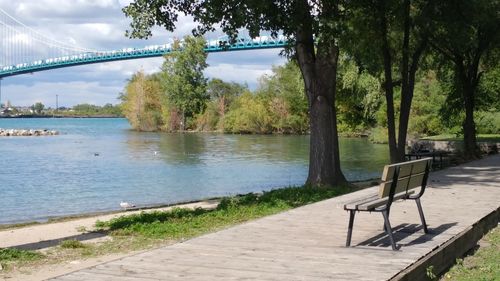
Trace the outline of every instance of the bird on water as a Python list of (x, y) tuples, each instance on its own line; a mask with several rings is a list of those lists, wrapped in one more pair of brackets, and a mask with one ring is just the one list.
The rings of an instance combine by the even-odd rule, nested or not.
[(135, 205), (128, 202), (121, 201), (120, 206), (121, 207), (125, 209), (126, 209), (137, 207)]

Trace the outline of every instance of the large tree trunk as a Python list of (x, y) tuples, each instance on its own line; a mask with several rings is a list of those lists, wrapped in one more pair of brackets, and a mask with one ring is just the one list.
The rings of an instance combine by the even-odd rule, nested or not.
[(401, 89), (400, 110), (399, 119), (398, 136), (396, 161), (400, 162), (405, 160), (406, 141), (408, 128), (409, 117), (413, 95), (413, 90), (410, 84), (409, 77), (409, 63), (410, 52), (409, 48), (410, 34), (410, 0), (404, 0), (404, 24), (403, 39), (401, 68)]
[(402, 72), (403, 77), (401, 92), (400, 114), (399, 119), (398, 142), (398, 156), (400, 160), (405, 160), (406, 147), (407, 135), (409, 119), (411, 108), (412, 101), (414, 93), (414, 89), (416, 77), (416, 73), (418, 68), (419, 61), (421, 57), (423, 52), (427, 45), (427, 38), (422, 38), (419, 44), (415, 50), (412, 56), (412, 61), (410, 66), (408, 61), (403, 60), (403, 64), (408, 64), (403, 68), (407, 71)]
[(386, 14), (385, 7), (383, 3), (379, 6), (380, 24), (380, 35), (382, 38), (382, 43), (381, 50), (383, 58), (384, 70), (384, 87), (385, 91), (387, 116), (388, 140), (391, 163), (395, 163), (400, 162), (396, 140), (395, 120), (394, 105), (393, 79), (392, 76), (392, 58), (390, 52), (390, 48), (388, 38), (388, 26)]
[(380, 35), (382, 39), (381, 49), (384, 67), (384, 86), (387, 108), (387, 117), (388, 139), (391, 163), (397, 163), (405, 160), (407, 133), (412, 100), (413, 98), (416, 72), (418, 68), (419, 61), (423, 52), (427, 45), (427, 40), (424, 36), (416, 47), (410, 59), (411, 13), (410, 15), (411, 4), (411, 0), (404, 0), (404, 19), (403, 34), (402, 55), (400, 67), (401, 73), (401, 96), (398, 129), (396, 133), (394, 102), (394, 84), (392, 72), (392, 64), (391, 47), (389, 41), (389, 27), (385, 2), (379, 2), (380, 28)]
[(477, 145), (476, 136), (476, 129), (474, 119), (474, 88), (470, 85), (471, 83), (467, 81), (463, 81), (464, 84), (463, 89), (463, 93), (465, 112), (465, 119), (463, 123), (464, 143), (464, 155), (466, 159), (474, 159), (478, 157)]
[(310, 131), (310, 148), (309, 171), (306, 185), (317, 187), (331, 187), (339, 185), (346, 184), (347, 182), (340, 168), (339, 146), (336, 122), (335, 99), (336, 74), (339, 51), (333, 40), (326, 43), (318, 44), (315, 49), (312, 33), (306, 22), (305, 27), (297, 32), (296, 53), (302, 75), (304, 80), (305, 88), (309, 103)]
[(467, 159), (474, 159), (478, 157), (478, 154), (476, 138), (476, 130), (474, 120), (475, 96), (475, 91), (479, 83), (480, 75), (477, 70), (479, 64), (472, 64), (467, 67), (462, 62), (457, 55), (455, 62), (458, 72), (458, 74), (462, 88), (462, 94), (465, 112), (465, 119), (462, 124), (464, 136), (463, 142), (464, 156)]
[(310, 88), (306, 89), (310, 102), (309, 111), (310, 109), (310, 163), (307, 184), (319, 186), (330, 186), (334, 185), (345, 184), (346, 180), (340, 168), (339, 146), (336, 122), (336, 111), (334, 106), (335, 98), (335, 80), (325, 76), (336, 72), (335, 66), (325, 63), (317, 63), (316, 68), (316, 77), (312, 78), (314, 86)]

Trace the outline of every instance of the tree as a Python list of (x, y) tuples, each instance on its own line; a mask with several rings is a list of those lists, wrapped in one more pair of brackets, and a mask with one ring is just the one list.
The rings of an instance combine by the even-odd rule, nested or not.
[(43, 103), (39, 102), (38, 102), (33, 105), (32, 106), (31, 108), (35, 113), (40, 114), (41, 114), (45, 107)]
[[(361, 0), (350, 3), (351, 15), (351, 31), (346, 40), (363, 66), (376, 76), (381, 72), (383, 73), (383, 81), (382, 85), (385, 92), (388, 135), (391, 162), (396, 163), (404, 160), (408, 127), (411, 106), (414, 90), (416, 73), (421, 59), (428, 44), (428, 30), (423, 28), (425, 21), (420, 20), (426, 9), (427, 1), (411, 0), (398, 1), (384, 0)], [(401, 93), (399, 111), (398, 130), (396, 130), (396, 109), (394, 104), (395, 90), (399, 85)]]
[(163, 125), (162, 115), (161, 100), (162, 90), (158, 76), (147, 76), (141, 71), (133, 75), (126, 87), (124, 92), (121, 97), (122, 101), (122, 109), (124, 114), (134, 129), (141, 131), (155, 131), (161, 129)]
[(224, 118), (229, 106), (233, 101), (237, 97), (241, 95), (246, 89), (244, 86), (234, 82), (228, 83), (220, 79), (215, 78), (210, 80), (207, 87), (207, 92), (211, 99), (216, 102), (219, 120), (219, 129), (224, 130)]
[(272, 120), (265, 101), (260, 97), (254, 95), (250, 92), (246, 91), (234, 101), (230, 112), (226, 115), (225, 124), (225, 130), (234, 133), (258, 133), (263, 134), (271, 132), (272, 128)]
[(165, 60), (162, 67), (162, 78), (164, 87), (169, 101), (182, 113), (181, 130), (185, 130), (186, 126), (186, 117), (193, 117), (193, 115), (201, 112), (205, 109), (207, 101), (209, 97), (206, 92), (206, 88), (207, 80), (204, 76), (203, 71), (208, 65), (206, 62), (207, 55), (204, 51), (205, 41), (202, 37), (194, 37), (186, 36), (184, 40), (175, 42), (171, 53), (165, 55)]
[(428, 17), (431, 24), (431, 39), (432, 47), (445, 59), (454, 64), (454, 79), (456, 84), (453, 88), (454, 96), (460, 98), (460, 103), (465, 116), (462, 126), (464, 141), (464, 156), (471, 159), (476, 158), (478, 154), (476, 139), (476, 125), (474, 119), (474, 111), (477, 105), (480, 83), (484, 72), (491, 66), (488, 62), (498, 62), (498, 59), (485, 59), (500, 48), (500, 12), (500, 1), (496, 0), (487, 1), (481, 0), (447, 0), (445, 1), (436, 1)]
[[(120, 116), (122, 115), (121, 110), (119, 105), (115, 106), (109, 103), (105, 104), (104, 106), (100, 106), (91, 104), (83, 103), (85, 104), (78, 104), (73, 106), (72, 108), (72, 112), (71, 113), (67, 112), (65, 112), (65, 114), (78, 115), (85, 115), (89, 116), (98, 115), (107, 115)], [(65, 108), (60, 107), (59, 109), (63, 112)]]
[(306, 184), (313, 186), (331, 186), (347, 183), (340, 167), (339, 150), (335, 104), (336, 73), (339, 50), (337, 39), (342, 27), (339, 23), (344, 11), (341, 0), (321, 1), (295, 0), (272, 1), (264, 0), (233, 1), (229, 0), (208, 0), (204, 1), (190, 0), (177, 1), (169, 0), (136, 0), (123, 9), (126, 15), (132, 18), (131, 31), (127, 33), (130, 37), (142, 38), (151, 36), (151, 26), (160, 25), (171, 31), (175, 28), (179, 12), (192, 15), (199, 25), (193, 33), (200, 34), (215, 30), (215, 26), (220, 26), (233, 42), (241, 28), (247, 29), (252, 37), (258, 36), (261, 30), (266, 30), (275, 35), (280, 32), (292, 40), (290, 44), (289, 55), (293, 55), (297, 60), (303, 77), (309, 107), (310, 125), (310, 152), (309, 172)]
[(379, 79), (369, 74), (367, 70), (362, 70), (349, 55), (343, 54), (340, 59), (338, 75), (338, 101), (337, 105), (339, 117), (339, 123), (340, 131), (344, 133), (357, 133), (373, 126), (376, 124), (376, 113), (381, 105), (382, 101), (381, 87)]

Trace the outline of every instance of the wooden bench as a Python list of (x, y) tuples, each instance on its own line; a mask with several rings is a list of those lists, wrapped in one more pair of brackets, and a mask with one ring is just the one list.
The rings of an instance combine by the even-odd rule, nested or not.
[(428, 233), (427, 227), (420, 200), (425, 191), (432, 158), (422, 159), (394, 164), (385, 166), (383, 171), (378, 194), (351, 202), (344, 205), (344, 209), (350, 212), (347, 237), (346, 243), (346, 247), (350, 247), (353, 225), (356, 211), (381, 212), (384, 219), (384, 229), (388, 234), (393, 250), (397, 250), (398, 248), (395, 243), (389, 219), (390, 208), (393, 202), (400, 199), (407, 200), (415, 200), (423, 227), (424, 232)]

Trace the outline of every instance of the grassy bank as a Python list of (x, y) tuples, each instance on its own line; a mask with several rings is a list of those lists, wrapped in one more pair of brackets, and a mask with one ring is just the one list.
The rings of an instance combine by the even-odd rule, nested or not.
[[(463, 136), (457, 136), (453, 134), (440, 134), (442, 135), (431, 136), (423, 138), (421, 139), (425, 140), (444, 141), (463, 141)], [(477, 137), (477, 141), (482, 142), (500, 142), (500, 134), (479, 134), (475, 137)]]
[(254, 194), (249, 194), (241, 196), (223, 198), (217, 208), (213, 210), (208, 210), (199, 208), (194, 210), (177, 208), (167, 212), (158, 212), (142, 213), (128, 216), (124, 216), (105, 222), (98, 222), (96, 226), (103, 230), (109, 231), (111, 235), (120, 236), (140, 236), (146, 238), (177, 240), (189, 238), (225, 227), (276, 213), (336, 196), (347, 192), (349, 188), (325, 189), (316, 189), (297, 187), (273, 190), (260, 195)]
[(331, 189), (315, 189), (299, 187), (291, 187), (262, 193), (222, 198), (217, 208), (211, 210), (203, 209), (187, 209), (175, 208), (169, 211), (153, 211), (119, 217), (108, 221), (99, 221), (96, 225), (100, 231), (107, 233), (110, 239), (97, 243), (84, 243), (73, 240), (63, 241), (58, 247), (50, 248), (42, 252), (7, 249), (0, 249), (0, 263), (6, 271), (22, 267), (57, 263), (69, 260), (84, 259), (114, 253), (127, 252), (147, 249), (180, 241), (254, 219), (274, 214), (311, 203), (334, 197), (352, 191), (346, 187)]
[(449, 281), (447, 280), (461, 281), (500, 280), (500, 229), (497, 227), (489, 232), (480, 242), (480, 248), (470, 256), (468, 256), (463, 259), (458, 259), (456, 264), (446, 273), (442, 276), (441, 281)]

